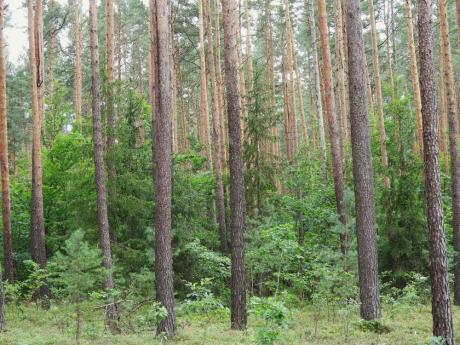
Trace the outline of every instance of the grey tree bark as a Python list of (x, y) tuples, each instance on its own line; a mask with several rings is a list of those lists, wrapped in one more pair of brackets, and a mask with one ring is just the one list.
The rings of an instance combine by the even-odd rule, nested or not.
[(242, 156), (241, 158), (240, 96), (238, 86), (237, 41), (236, 4), (236, 0), (222, 0), (222, 4), (224, 35), (225, 65), (225, 69), (227, 88), (227, 95), (229, 143), (230, 192), (232, 247), (231, 301), (231, 329), (244, 330), (247, 326), (246, 297), (244, 263), (244, 234), (246, 226), (246, 205)]
[(171, 339), (175, 334), (176, 326), (174, 306), (172, 257), (171, 238), (172, 179), (172, 165), (171, 161), (172, 155), (172, 118), (171, 120), (173, 99), (171, 70), (172, 64), (171, 35), (171, 28), (170, 24), (171, 14), (170, 4), (168, 0), (152, 0), (152, 28), (153, 60), (156, 64), (154, 69), (153, 88), (152, 93), (154, 100), (152, 115), (154, 114), (153, 129), (153, 153), (155, 200), (155, 270), (156, 298), (166, 309), (168, 313), (165, 319), (161, 321), (157, 328), (157, 333), (165, 333)]
[[(100, 85), (99, 62), (99, 50), (97, 24), (97, 15), (96, 0), (90, 0), (89, 16), (90, 47), (92, 76), (91, 81), (93, 134), (93, 156), (95, 168), (96, 195), (97, 199), (98, 222), (100, 239), (99, 239), (103, 260), (102, 264), (107, 271), (104, 287), (109, 290), (114, 288), (113, 274), (112, 271), (113, 267), (111, 249), (106, 193), (106, 185), (104, 169), (104, 146), (102, 134), (102, 130), (100, 104)], [(118, 316), (116, 304), (112, 303), (106, 307), (106, 321), (109, 328), (112, 333), (120, 333), (117, 322)]]
[(380, 296), (378, 272), (378, 258), (376, 236), (376, 222), (374, 188), (372, 164), (371, 146), (369, 132), (367, 88), (365, 73), (365, 54), (362, 30), (360, 0), (347, 0), (348, 67), (349, 73), (349, 86), (350, 120), (353, 163), (353, 172), (355, 189), (356, 221), (358, 248), (358, 262), (361, 308), (361, 317), (366, 320), (372, 320), (380, 317)]
[(436, 90), (433, 45), (432, 0), (418, 0), (418, 20), (420, 75), (420, 83), (422, 106), (422, 113), (424, 148), (424, 164), (427, 210), (428, 236), (432, 290), (432, 301), (433, 335), (444, 337), (446, 345), (454, 345), (452, 319), (448, 279), (448, 273), (444, 227), (442, 199), (440, 184), (438, 125), (436, 98)]

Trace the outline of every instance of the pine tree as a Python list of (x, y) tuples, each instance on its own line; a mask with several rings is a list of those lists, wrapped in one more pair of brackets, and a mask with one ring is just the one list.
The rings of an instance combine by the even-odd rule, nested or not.
[[(112, 268), (113, 268), (110, 238), (106, 194), (106, 186), (104, 168), (104, 163), (102, 129), (100, 106), (100, 86), (99, 63), (99, 46), (98, 41), (96, 0), (91, 0), (89, 10), (89, 27), (90, 37), (91, 69), (92, 75), (91, 84), (92, 104), (93, 126), (93, 153), (95, 169), (95, 177), (97, 202), (98, 222), (100, 239), (100, 243), (103, 259), (103, 267), (107, 270), (107, 274), (104, 287), (109, 290), (114, 288)], [(107, 306), (106, 315), (106, 320), (110, 330), (113, 333), (120, 333), (117, 323), (118, 314), (117, 308), (115, 303), (111, 303)]]
[(244, 233), (246, 226), (246, 208), (243, 165), (241, 154), (240, 98), (238, 87), (238, 72), (237, 67), (238, 55), (237, 41), (236, 4), (235, 0), (222, 0), (223, 22), (224, 31), (225, 65), (227, 89), (227, 93), (229, 144), (229, 155), (230, 179), (231, 183), (230, 196), (232, 244), (231, 306), (231, 329), (244, 330), (247, 326), (246, 297), (244, 259)]
[(153, 94), (154, 100), (153, 113), (155, 117), (153, 123), (153, 154), (155, 198), (155, 268), (156, 298), (166, 309), (168, 313), (166, 318), (161, 321), (157, 329), (157, 333), (166, 333), (169, 338), (174, 336), (176, 328), (174, 305), (172, 258), (171, 237), (171, 231), (172, 165), (171, 160), (172, 138), (171, 128), (172, 98), (172, 85), (171, 66), (172, 62), (171, 39), (171, 29), (170, 25), (171, 15), (170, 4), (168, 0), (153, 0), (151, 9), (153, 22), (152, 29), (153, 59), (156, 63), (154, 70), (154, 90)]
[(448, 277), (447, 257), (444, 230), (444, 225), (440, 179), (437, 112), (436, 105), (436, 92), (433, 47), (432, 0), (417, 0), (418, 18), (419, 55), (420, 69), (420, 83), (422, 106), (424, 149), (424, 165), (427, 211), (428, 235), (432, 292), (433, 335), (444, 337), (446, 345), (454, 345)]
[(347, 17), (349, 88), (351, 134), (356, 207), (356, 222), (358, 245), (358, 261), (361, 309), (361, 317), (366, 320), (372, 320), (380, 317), (380, 296), (378, 272), (378, 264), (375, 203), (372, 164), (372, 159), (368, 120), (368, 103), (366, 95), (365, 62), (365, 54), (362, 30), (360, 0), (348, 0)]

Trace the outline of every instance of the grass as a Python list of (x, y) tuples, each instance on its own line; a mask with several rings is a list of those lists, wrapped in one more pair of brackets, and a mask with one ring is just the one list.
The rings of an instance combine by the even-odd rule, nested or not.
[[(311, 306), (306, 306), (290, 312), (287, 328), (279, 328), (279, 337), (275, 344), (300, 344), (333, 345), (349, 344), (358, 345), (417, 345), (429, 344), (431, 337), (431, 315), (429, 306), (410, 306), (404, 305), (383, 307), (383, 317), (377, 324), (364, 323), (358, 319), (357, 310), (343, 311), (323, 306), (319, 308)], [(176, 338), (171, 342), (154, 336), (153, 329), (144, 329), (139, 332), (134, 331), (117, 336), (113, 336), (106, 332), (101, 313), (92, 306), (86, 306), (82, 327), (82, 336), (80, 344), (93, 345), (194, 344), (198, 345), (219, 344), (259, 344), (258, 340), (264, 331), (264, 321), (250, 315), (248, 332), (230, 331), (229, 326), (229, 316), (227, 311), (202, 315), (184, 315), (178, 317), (178, 330)], [(0, 345), (60, 345), (75, 344), (75, 316), (72, 308), (64, 306), (54, 306), (48, 311), (44, 311), (32, 305), (18, 307), (8, 306), (6, 314), (8, 331), (0, 335)], [(454, 330), (460, 330), (460, 307), (453, 307)], [(460, 332), (456, 339), (460, 342)]]

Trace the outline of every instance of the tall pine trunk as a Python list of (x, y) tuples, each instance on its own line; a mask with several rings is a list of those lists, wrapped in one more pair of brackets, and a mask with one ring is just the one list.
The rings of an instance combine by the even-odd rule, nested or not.
[[(384, 114), (383, 105), (382, 87), (380, 73), (380, 64), (378, 44), (377, 33), (373, 0), (368, 0), (368, 7), (370, 19), (373, 62), (374, 74), (375, 90), (377, 101), (377, 110), (379, 127), (380, 137), (380, 158), (383, 169), (385, 170), (388, 166), (388, 158), (386, 146), (386, 135)], [(386, 187), (390, 188), (390, 182), (384, 170), (384, 181)]]
[(82, 7), (81, 0), (74, 0), (75, 21), (74, 25), (75, 39), (75, 62), (74, 95), (74, 105), (75, 117), (77, 124), (80, 124), (81, 119), (82, 107), (82, 42), (82, 18), (81, 20), (82, 12)]
[(326, 0), (317, 0), (318, 8), (318, 17), (320, 37), (320, 43), (322, 55), (322, 78), (324, 87), (325, 105), (329, 128), (329, 133), (331, 145), (333, 170), (337, 209), (342, 227), (340, 236), (341, 240), (341, 249), (344, 260), (344, 268), (348, 269), (348, 245), (347, 218), (345, 200), (345, 188), (342, 163), (340, 132), (340, 128), (337, 117), (334, 101), (332, 69), (328, 33), (326, 4)]
[(371, 148), (368, 119), (368, 107), (365, 72), (365, 54), (362, 30), (360, 0), (348, 0), (347, 17), (349, 88), (351, 136), (353, 163), (353, 172), (355, 188), (356, 212), (356, 222), (358, 246), (358, 262), (361, 308), (361, 317), (366, 320), (372, 320), (380, 317), (380, 296), (378, 272), (378, 262), (375, 203)]
[[(37, 17), (41, 17), (41, 0), (37, 1), (34, 13), (32, 0), (28, 0), (28, 24), (29, 46), (29, 57), (30, 73), (32, 116), (32, 195), (31, 218), (31, 238), (32, 246), (31, 251), (33, 261), (38, 264), (40, 268), (46, 268), (47, 261), (45, 245), (45, 233), (43, 203), (42, 176), (41, 137), (43, 111), (42, 113), (43, 105), (39, 102), (43, 102), (43, 97), (40, 97), (40, 92), (42, 92), (43, 80), (39, 65), (42, 60), (38, 60), (37, 55), (37, 45), (41, 44), (37, 41), (38, 31), (43, 27), (39, 25), (40, 21)], [(50, 297), (50, 292), (45, 280), (43, 285), (39, 290), (35, 292), (35, 297), (46, 299)]]
[(314, 85), (314, 92), (316, 107), (316, 112), (318, 120), (319, 143), (320, 145), (323, 160), (326, 161), (326, 143), (324, 123), (324, 115), (322, 103), (322, 94), (320, 78), (320, 74), (318, 54), (317, 35), (315, 21), (315, 12), (313, 2), (315, 0), (305, 0), (305, 9), (308, 14), (308, 20), (310, 29), (311, 41), (311, 51), (312, 59), (311, 63), (312, 67), (312, 77)]
[(441, 59), (443, 60), (442, 69), (447, 109), (447, 115), (449, 127), (449, 148), (451, 167), (451, 177), (452, 183), (451, 187), (452, 199), (452, 224), (454, 236), (454, 248), (456, 252), (455, 284), (454, 285), (454, 301), (456, 305), (460, 305), (460, 177), (458, 153), (458, 130), (457, 103), (454, 88), (454, 72), (452, 62), (451, 49), (449, 35), (449, 29), (447, 13), (447, 0), (440, 0), (438, 4), (440, 27), (440, 40), (443, 47)]
[[(9, 177), (8, 147), (7, 120), (6, 80), (5, 59), (3, 47), (5, 46), (5, 41), (3, 32), (4, 24), (4, 17), (3, 0), (0, 0), (0, 166), (2, 193), (2, 208), (4, 263), (5, 273), (9, 283), (14, 283), (14, 269), (11, 230), (11, 217), (10, 200)], [(3, 306), (0, 302), (0, 331), (3, 329), (1, 319)], [(2, 291), (0, 291), (0, 299), (2, 296)], [(0, 274), (0, 284), (2, 278)]]
[(424, 165), (427, 211), (428, 236), (432, 292), (433, 335), (444, 337), (446, 345), (454, 345), (448, 276), (447, 256), (445, 240), (442, 199), (440, 179), (438, 135), (438, 120), (436, 102), (436, 91), (433, 46), (432, 0), (418, 0), (418, 24), (420, 75), (420, 83), (422, 106), (424, 149)]
[(204, 15), (205, 29), (208, 40), (208, 49), (209, 75), (211, 91), (212, 109), (212, 116), (213, 124), (212, 135), (214, 143), (214, 148), (216, 184), (216, 201), (218, 212), (218, 221), (221, 253), (226, 254), (228, 250), (227, 239), (227, 233), (225, 209), (225, 198), (222, 175), (223, 169), (222, 139), (220, 131), (221, 126), (220, 121), (220, 110), (221, 106), (218, 92), (218, 88), (216, 80), (216, 74), (213, 43), (210, 0), (199, 0), (204, 2)]
[(405, 0), (405, 10), (407, 25), (408, 47), (409, 51), (409, 55), (411, 67), (411, 73), (413, 90), (413, 94), (416, 114), (416, 121), (418, 137), (418, 145), (421, 157), (423, 157), (423, 133), (421, 116), (421, 102), (420, 93), (419, 78), (417, 68), (416, 52), (414, 38), (414, 33), (412, 11), (412, 0)]
[(155, 202), (155, 272), (156, 298), (166, 309), (168, 314), (160, 323), (157, 328), (157, 333), (166, 333), (169, 338), (174, 336), (176, 328), (174, 305), (172, 256), (171, 237), (172, 180), (172, 164), (171, 160), (172, 138), (171, 126), (172, 102), (173, 101), (171, 67), (172, 62), (171, 39), (171, 29), (170, 25), (171, 15), (169, 0), (153, 0), (152, 4), (153, 34), (151, 38), (153, 45), (153, 61), (155, 61), (154, 89), (152, 93), (155, 99), (152, 114), (156, 114), (153, 121), (153, 152), (154, 174)]
[[(90, 48), (91, 60), (91, 86), (92, 102), (93, 136), (93, 156), (95, 168), (95, 174), (97, 205), (97, 211), (101, 250), (103, 258), (103, 266), (107, 271), (104, 283), (104, 287), (109, 290), (114, 288), (113, 274), (112, 269), (113, 269), (108, 217), (106, 194), (106, 186), (104, 170), (104, 146), (103, 142), (100, 103), (99, 50), (97, 26), (97, 17), (96, 0), (90, 0), (89, 15)], [(117, 321), (118, 317), (117, 308), (115, 303), (111, 303), (107, 306), (106, 313), (106, 321), (109, 328), (112, 333), (119, 333)]]
[(247, 326), (246, 297), (246, 292), (244, 260), (244, 234), (246, 226), (246, 208), (243, 165), (241, 154), (240, 100), (240, 96), (238, 88), (237, 39), (236, 4), (236, 0), (222, 0), (225, 58), (225, 65), (227, 88), (228, 124), (229, 138), (230, 195), (232, 246), (231, 300), (231, 329), (244, 330)]

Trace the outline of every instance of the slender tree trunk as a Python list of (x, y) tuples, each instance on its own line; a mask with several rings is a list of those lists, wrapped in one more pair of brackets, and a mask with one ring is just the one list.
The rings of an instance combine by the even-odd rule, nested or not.
[(171, 238), (171, 219), (172, 177), (171, 148), (172, 144), (171, 125), (172, 101), (172, 85), (171, 66), (172, 62), (171, 41), (171, 28), (170, 24), (171, 16), (170, 4), (168, 0), (152, 0), (153, 36), (151, 37), (154, 47), (155, 75), (153, 92), (155, 100), (154, 105), (155, 119), (153, 123), (153, 151), (155, 198), (155, 255), (156, 299), (166, 308), (168, 315), (158, 324), (157, 333), (165, 332), (169, 338), (174, 336), (176, 328), (174, 305), (172, 257)]
[(299, 105), (300, 127), (300, 141), (304, 144), (309, 142), (309, 137), (306, 119), (306, 116), (304, 108), (303, 93), (302, 83), (300, 75), (300, 71), (297, 60), (296, 56), (294, 56), (294, 72), (296, 77), (297, 85), (297, 92)]
[[(37, 32), (43, 27), (39, 25), (40, 21), (37, 16), (41, 17), (41, 0), (37, 1), (34, 14), (32, 0), (28, 0), (28, 20), (29, 52), (30, 78), (32, 101), (31, 99), (32, 109), (32, 196), (31, 219), (31, 239), (32, 245), (31, 252), (33, 261), (38, 264), (41, 268), (45, 268), (47, 263), (45, 244), (45, 235), (43, 205), (42, 178), (41, 134), (42, 122), (42, 111), (43, 107), (38, 103), (44, 99), (39, 97), (39, 85), (43, 80), (38, 68), (39, 60), (37, 60), (36, 47), (39, 43), (36, 38), (41, 35)], [(49, 289), (45, 280), (43, 286), (35, 293), (35, 297), (48, 299), (50, 295)]]
[(215, 71), (212, 28), (210, 2), (210, 0), (199, 0), (204, 2), (204, 12), (206, 33), (208, 40), (208, 50), (209, 72), (211, 92), (212, 104), (213, 134), (215, 164), (216, 186), (216, 201), (218, 212), (218, 220), (221, 252), (225, 255), (228, 251), (226, 219), (225, 210), (225, 198), (222, 175), (223, 166), (222, 159), (222, 139), (220, 131), (221, 126), (220, 121), (220, 111), (221, 107), (216, 79), (216, 69)]
[(208, 101), (207, 74), (207, 70), (205, 54), (205, 43), (204, 16), (202, 0), (200, 0), (199, 7), (199, 30), (200, 52), (200, 114), (198, 128), (198, 134), (201, 144), (203, 144), (207, 161), (207, 169), (211, 172), (213, 163), (212, 161), (211, 146), (209, 128), (209, 106)]
[[(6, 277), (9, 283), (14, 283), (14, 270), (12, 244), (11, 229), (11, 216), (10, 201), (9, 178), (8, 145), (7, 122), (6, 78), (5, 63), (5, 57), (3, 48), (5, 45), (5, 41), (3, 32), (4, 24), (4, 15), (3, 0), (0, 0), (0, 165), (2, 192), (2, 208), (4, 263)], [(3, 309), (3, 298), (0, 305), (0, 331), (3, 330), (2, 323)], [(0, 298), (3, 297), (3, 291), (0, 289)], [(1, 272), (0, 273), (0, 288), (2, 283)]]
[(442, 198), (440, 183), (439, 152), (437, 132), (438, 126), (436, 103), (435, 72), (434, 67), (432, 15), (432, 0), (418, 0), (418, 19), (420, 78), (420, 84), (422, 105), (424, 150), (424, 166), (427, 209), (428, 236), (432, 290), (433, 335), (444, 337), (446, 345), (454, 345), (450, 297), (448, 279), (448, 270), (444, 228)]
[[(460, 177), (458, 153), (458, 129), (457, 106), (456, 98), (454, 88), (454, 72), (452, 62), (448, 20), (447, 13), (447, 4), (446, 0), (439, 0), (438, 7), (440, 26), (440, 40), (443, 47), (441, 59), (443, 60), (442, 69), (447, 109), (447, 115), (449, 127), (449, 147), (451, 167), (452, 192), (452, 224), (454, 236), (454, 248), (456, 252), (456, 256), (460, 256)], [(456, 305), (460, 305), (460, 268), (455, 270), (454, 301)], [(456, 263), (460, 265), (460, 258), (456, 258)]]
[(416, 113), (416, 120), (418, 136), (418, 145), (421, 157), (423, 157), (423, 133), (421, 116), (421, 105), (420, 90), (418, 73), (417, 68), (416, 52), (414, 38), (414, 33), (412, 11), (411, 4), (412, 6), (412, 0), (405, 0), (405, 11), (407, 24), (409, 57), (410, 58), (413, 93), (414, 101)]
[(251, 22), (249, 9), (248, 0), (244, 0), (245, 27), (246, 31), (246, 63), (247, 69), (246, 67), (247, 75), (246, 74), (247, 82), (247, 90), (249, 102), (253, 102), (250, 100), (256, 96), (253, 95), (254, 87), (253, 52), (252, 53), (251, 26)]
[[(372, 43), (374, 76), (376, 99), (377, 97), (377, 109), (379, 125), (380, 137), (380, 145), (381, 163), (384, 170), (388, 167), (388, 157), (386, 147), (386, 140), (385, 123), (383, 107), (383, 100), (381, 80), (380, 73), (380, 68), (379, 55), (377, 33), (373, 0), (368, 0), (368, 8), (370, 17), (371, 27), (371, 37)], [(390, 182), (384, 171), (384, 184), (388, 189), (390, 185)]]
[(339, 96), (338, 98), (340, 106), (341, 115), (342, 123), (341, 121), (343, 142), (346, 142), (349, 137), (349, 111), (346, 78), (346, 64), (347, 62), (345, 57), (347, 48), (344, 45), (344, 32), (347, 32), (344, 29), (345, 24), (344, 23), (342, 3), (342, 0), (335, 0), (334, 7), (335, 12), (334, 15), (336, 27), (336, 41), (335, 46), (336, 55), (335, 60), (337, 67), (337, 74), (338, 92)]
[(315, 19), (315, 11), (313, 3), (314, 0), (305, 0), (305, 9), (308, 14), (311, 37), (311, 41), (312, 59), (311, 63), (312, 67), (313, 81), (315, 86), (315, 90), (314, 94), (315, 98), (318, 121), (319, 142), (322, 153), (322, 157), (325, 162), (326, 160), (326, 144), (324, 124), (324, 116), (322, 102), (322, 97), (319, 66), (318, 52), (317, 37)]
[[(99, 50), (97, 27), (97, 17), (96, 0), (90, 0), (89, 18), (90, 45), (92, 78), (91, 82), (92, 105), (93, 125), (93, 151), (95, 170), (96, 192), (97, 200), (98, 222), (100, 239), (100, 243), (103, 259), (103, 267), (107, 270), (104, 284), (105, 288), (109, 290), (114, 288), (113, 274), (112, 271), (113, 267), (111, 249), (106, 194), (106, 187), (104, 169), (104, 162), (102, 129), (100, 107), (100, 86), (99, 63)], [(116, 304), (112, 303), (106, 308), (106, 321), (109, 328), (112, 333), (120, 333), (117, 322), (118, 316)]]
[(216, 64), (215, 62), (218, 90), (220, 109), (220, 127), (219, 131), (222, 139), (221, 146), (223, 169), (224, 170), (226, 169), (227, 155), (226, 143), (228, 142), (228, 131), (225, 130), (225, 104), (223, 86), (223, 81), (221, 59), (221, 39), (219, 13), (219, 0), (214, 0), (215, 29), (216, 55), (215, 53)]
[[(440, 105), (440, 122), (439, 126), (440, 146), (440, 150), (444, 157), (444, 170), (446, 175), (450, 174), (449, 173), (449, 159), (447, 139), (446, 133), (447, 125), (447, 105), (445, 88), (444, 75), (442, 72), (444, 69), (444, 60), (440, 58)], [(444, 46), (440, 40), (440, 56), (442, 57), (444, 50)]]
[(81, 17), (82, 13), (82, 7), (81, 0), (74, 0), (75, 22), (75, 69), (74, 92), (74, 106), (76, 121), (79, 124), (81, 120), (82, 106), (82, 45), (82, 21)]
[(45, 130), (44, 126), (45, 122), (44, 101), (45, 90), (44, 69), (45, 64), (44, 51), (43, 28), (43, 9), (42, 0), (36, 0), (35, 3), (34, 28), (35, 42), (35, 55), (37, 78), (36, 77), (38, 103), (38, 107), (40, 114), (40, 118), (41, 122), (42, 130)]
[(53, 67), (54, 69), (56, 34), (54, 10), (55, 12), (55, 0), (49, 0), (49, 8), (52, 15), (50, 21), (49, 43), (48, 52), (48, 59), (49, 57), (48, 66), (48, 99), (52, 99), (54, 84), (54, 72)]
[(394, 76), (393, 65), (392, 42), (392, 32), (391, 26), (392, 16), (391, 1), (384, 0), (384, 21), (386, 37), (385, 43), (386, 45), (386, 52), (388, 68), (389, 79), (391, 88), (391, 92), (394, 97), (395, 94), (395, 87)]
[(283, 105), (284, 123), (284, 135), (285, 143), (286, 159), (290, 162), (292, 159), (293, 154), (292, 150), (291, 127), (289, 99), (289, 94), (288, 90), (287, 77), (286, 78), (287, 72), (286, 52), (284, 47), (283, 49), (281, 70), (282, 78), (282, 83), (281, 88), (282, 86)]
[(332, 69), (328, 34), (327, 19), (326, 4), (325, 0), (317, 0), (318, 8), (318, 17), (323, 68), (322, 71), (322, 78), (324, 85), (324, 89), (326, 112), (329, 121), (329, 132), (331, 144), (333, 170), (337, 208), (340, 221), (342, 225), (341, 236), (341, 249), (344, 259), (344, 268), (347, 269), (348, 265), (348, 233), (346, 227), (347, 219), (344, 190), (345, 189), (342, 162), (340, 139), (340, 129), (337, 120), (337, 116), (334, 103), (334, 97), (332, 83)]
[(246, 209), (243, 164), (241, 154), (240, 102), (239, 99), (237, 61), (237, 40), (236, 5), (235, 0), (222, 0), (224, 34), (225, 56), (225, 61), (227, 89), (228, 118), (230, 153), (229, 158), (231, 191), (230, 193), (232, 244), (232, 265), (231, 288), (231, 329), (244, 330), (247, 326), (246, 299), (244, 261), (244, 233), (246, 226)]
[(289, 111), (289, 138), (291, 153), (291, 160), (297, 152), (298, 145), (297, 128), (296, 106), (295, 91), (294, 59), (293, 42), (293, 38), (292, 27), (289, 8), (289, 4), (288, 0), (284, 0), (285, 14), (285, 19), (287, 46), (286, 48), (287, 52), (286, 56), (287, 58), (287, 66), (288, 86), (287, 99)]
[(105, 96), (106, 104), (107, 134), (107, 143), (106, 150), (109, 154), (107, 161), (108, 183), (108, 192), (109, 206), (111, 217), (113, 220), (111, 237), (113, 241), (116, 241), (116, 210), (113, 201), (117, 199), (116, 184), (116, 169), (114, 159), (110, 154), (113, 150), (115, 142), (115, 118), (114, 95), (113, 89), (114, 79), (114, 68), (113, 64), (114, 58), (114, 15), (113, 0), (105, 0), (105, 50), (106, 56), (105, 67), (106, 79), (107, 83), (105, 88), (106, 92)]
[(236, 38), (237, 44), (236, 48), (237, 50), (237, 59), (239, 87), (239, 92), (240, 96), (239, 100), (240, 104), (241, 119), (240, 120), (241, 134), (243, 141), (244, 139), (245, 131), (248, 114), (247, 100), (248, 96), (246, 86), (244, 71), (244, 67), (242, 55), (242, 43), (240, 21), (240, 11), (237, 5), (234, 15), (237, 28), (237, 34)]
[(372, 164), (371, 146), (369, 133), (368, 116), (368, 103), (366, 95), (365, 60), (365, 54), (362, 30), (360, 0), (348, 0), (347, 18), (349, 89), (351, 135), (353, 162), (353, 172), (355, 188), (356, 212), (357, 216), (356, 221), (358, 248), (358, 261), (361, 307), (361, 317), (366, 320), (372, 320), (380, 317), (380, 297), (378, 271), (378, 263), (375, 204)]

